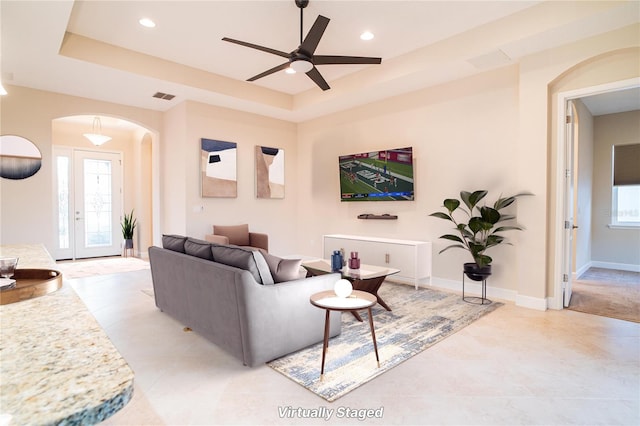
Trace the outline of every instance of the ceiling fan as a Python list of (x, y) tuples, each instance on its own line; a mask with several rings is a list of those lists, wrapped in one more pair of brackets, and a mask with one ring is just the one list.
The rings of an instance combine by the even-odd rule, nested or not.
[(303, 72), (323, 90), (327, 90), (331, 88), (317, 69), (316, 65), (353, 64), (381, 64), (381, 58), (369, 57), (344, 56), (326, 55), (315, 55), (314, 53), (327, 26), (330, 20), (329, 18), (319, 15), (303, 41), (303, 10), (308, 4), (310, 0), (295, 0), (296, 5), (300, 10), (300, 44), (298, 48), (289, 53), (254, 44), (225, 37), (222, 40), (259, 50), (286, 58), (287, 62), (249, 78), (247, 81), (253, 81), (290, 67), (297, 72)]

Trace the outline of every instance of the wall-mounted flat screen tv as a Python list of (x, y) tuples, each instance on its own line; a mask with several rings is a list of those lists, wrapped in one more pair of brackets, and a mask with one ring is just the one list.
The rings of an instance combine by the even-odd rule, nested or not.
[(412, 147), (382, 150), (341, 156), (339, 158), (341, 201), (414, 201), (414, 189), (413, 156)]

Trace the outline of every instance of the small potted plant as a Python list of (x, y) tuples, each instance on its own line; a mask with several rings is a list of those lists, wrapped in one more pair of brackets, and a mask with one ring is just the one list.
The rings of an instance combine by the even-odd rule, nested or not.
[[(486, 196), (489, 191), (479, 190), (474, 192), (460, 191), (460, 199), (445, 199), (443, 205), (448, 212), (436, 212), (429, 215), (431, 216), (447, 220), (453, 223), (458, 234), (446, 234), (439, 237), (456, 243), (446, 247), (438, 253), (441, 253), (452, 248), (459, 248), (469, 251), (474, 262), (464, 264), (464, 273), (472, 280), (481, 281), (491, 274), (491, 264), (493, 259), (485, 253), (487, 249), (506, 242), (504, 237), (499, 233), (510, 230), (523, 230), (518, 224), (506, 225), (502, 223), (514, 220), (514, 216), (501, 213), (503, 209), (509, 206), (520, 196), (532, 194), (522, 193), (507, 197), (499, 197), (491, 207), (484, 205), (478, 205)], [(455, 211), (462, 211), (466, 217), (464, 221), (457, 219), (454, 215)], [(461, 206), (462, 202), (466, 208)]]
[(133, 216), (133, 210), (128, 214), (125, 213), (123, 220), (121, 223), (122, 234), (125, 241), (125, 249), (133, 249), (133, 239), (134, 231), (137, 225), (137, 220)]

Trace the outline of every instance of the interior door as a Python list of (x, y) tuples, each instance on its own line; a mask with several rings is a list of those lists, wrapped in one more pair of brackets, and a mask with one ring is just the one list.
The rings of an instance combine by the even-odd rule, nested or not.
[(565, 159), (566, 163), (565, 170), (565, 194), (564, 203), (565, 209), (564, 220), (563, 275), (562, 279), (563, 285), (563, 306), (568, 307), (570, 302), (572, 289), (572, 268), (574, 241), (573, 240), (575, 227), (574, 222), (574, 172), (575, 138), (576, 134), (575, 129), (576, 120), (575, 111), (575, 107), (573, 101), (569, 100), (566, 106), (566, 129), (565, 148), (566, 152)]
[(105, 152), (74, 150), (74, 212), (73, 216), (74, 226), (74, 243), (75, 258), (83, 258), (116, 255), (120, 255), (122, 239), (120, 226), (121, 202), (121, 154)]

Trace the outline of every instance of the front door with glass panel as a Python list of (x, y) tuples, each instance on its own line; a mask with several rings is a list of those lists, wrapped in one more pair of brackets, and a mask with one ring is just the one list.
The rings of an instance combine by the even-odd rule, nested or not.
[(120, 227), (121, 201), (121, 153), (89, 151), (65, 148), (54, 149), (55, 160), (56, 186), (58, 206), (56, 259), (99, 257), (121, 254), (122, 237)]

